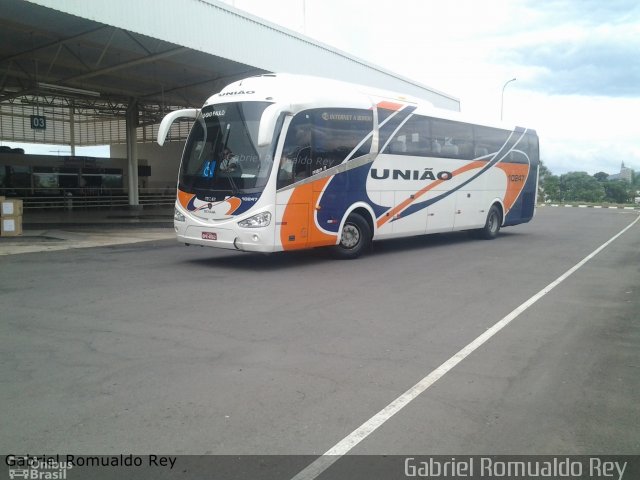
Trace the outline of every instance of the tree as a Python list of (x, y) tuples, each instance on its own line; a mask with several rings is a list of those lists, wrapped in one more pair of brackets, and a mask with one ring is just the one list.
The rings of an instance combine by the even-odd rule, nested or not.
[(570, 172), (560, 176), (560, 189), (563, 200), (568, 201), (575, 201), (598, 202), (603, 201), (605, 194), (603, 184), (585, 172)]
[(633, 189), (629, 183), (625, 181), (621, 180), (615, 180), (613, 181), (608, 181), (603, 185), (605, 190), (605, 196), (606, 200), (615, 203), (627, 203), (633, 200)]
[(538, 198), (544, 201), (549, 200), (556, 201), (560, 201), (559, 192), (559, 178), (551, 173), (551, 172), (544, 164), (542, 160), (539, 161), (539, 185)]
[(593, 175), (599, 182), (605, 182), (608, 180), (609, 174), (606, 173), (601, 171)]
[(541, 179), (552, 175), (551, 171), (545, 165), (541, 159), (539, 162), (539, 176)]
[(562, 201), (560, 189), (560, 180), (558, 176), (554, 175), (550, 175), (544, 179), (544, 189), (543, 187), (544, 194), (544, 198), (553, 201)]

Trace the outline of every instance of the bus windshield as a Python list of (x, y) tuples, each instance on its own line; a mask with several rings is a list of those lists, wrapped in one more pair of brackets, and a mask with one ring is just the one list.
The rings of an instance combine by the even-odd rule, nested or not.
[(269, 102), (238, 102), (205, 106), (197, 116), (188, 138), (180, 167), (179, 188), (185, 192), (208, 191), (230, 192), (234, 195), (244, 191), (255, 191), (264, 187), (268, 179), (273, 161), (268, 146), (258, 147), (257, 142), (260, 119)]

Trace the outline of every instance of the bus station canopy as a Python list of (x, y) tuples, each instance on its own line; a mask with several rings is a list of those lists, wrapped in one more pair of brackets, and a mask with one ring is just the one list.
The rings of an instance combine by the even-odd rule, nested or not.
[[(0, 16), (0, 140), (23, 142), (62, 143), (86, 145), (124, 142), (125, 131), (124, 120), (132, 104), (137, 109), (138, 141), (153, 141), (160, 120), (166, 112), (177, 108), (198, 107), (211, 95), (233, 81), (256, 74), (278, 71), (322, 76), (371, 85), (427, 99), (437, 106), (459, 111), (459, 101), (455, 98), (394, 74), (381, 68), (214, 0), (159, 1), (155, 0), (111, 0), (104, 2), (73, 0), (3, 0)], [(34, 130), (29, 123), (31, 115), (45, 115), (50, 126), (44, 131)], [(183, 139), (186, 131), (176, 133)]]

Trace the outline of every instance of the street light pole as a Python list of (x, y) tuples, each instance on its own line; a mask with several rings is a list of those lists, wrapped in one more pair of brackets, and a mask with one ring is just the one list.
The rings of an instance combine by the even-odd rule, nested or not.
[(303, 34), (306, 35), (306, 0), (303, 0), (302, 3), (303, 24)]
[(501, 104), (501, 114), (500, 119), (502, 122), (503, 118), (503, 114), (504, 96), (504, 92), (507, 85), (512, 82), (516, 81), (516, 79), (515, 77), (505, 82), (502, 89)]

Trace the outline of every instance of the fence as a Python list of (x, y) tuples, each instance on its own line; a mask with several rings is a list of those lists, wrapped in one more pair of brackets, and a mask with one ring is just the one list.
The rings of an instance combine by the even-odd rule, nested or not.
[[(32, 189), (0, 189), (0, 196), (6, 196), (10, 198), (22, 198), (25, 211), (26, 210), (65, 209), (69, 210), (99, 208), (123, 208), (129, 205), (127, 191), (101, 188), (85, 188), (65, 189), (55, 188), (47, 189), (40, 188), (34, 194)], [(145, 206), (170, 206), (175, 203), (176, 193), (175, 189), (163, 189), (145, 188), (139, 190), (139, 204)]]

